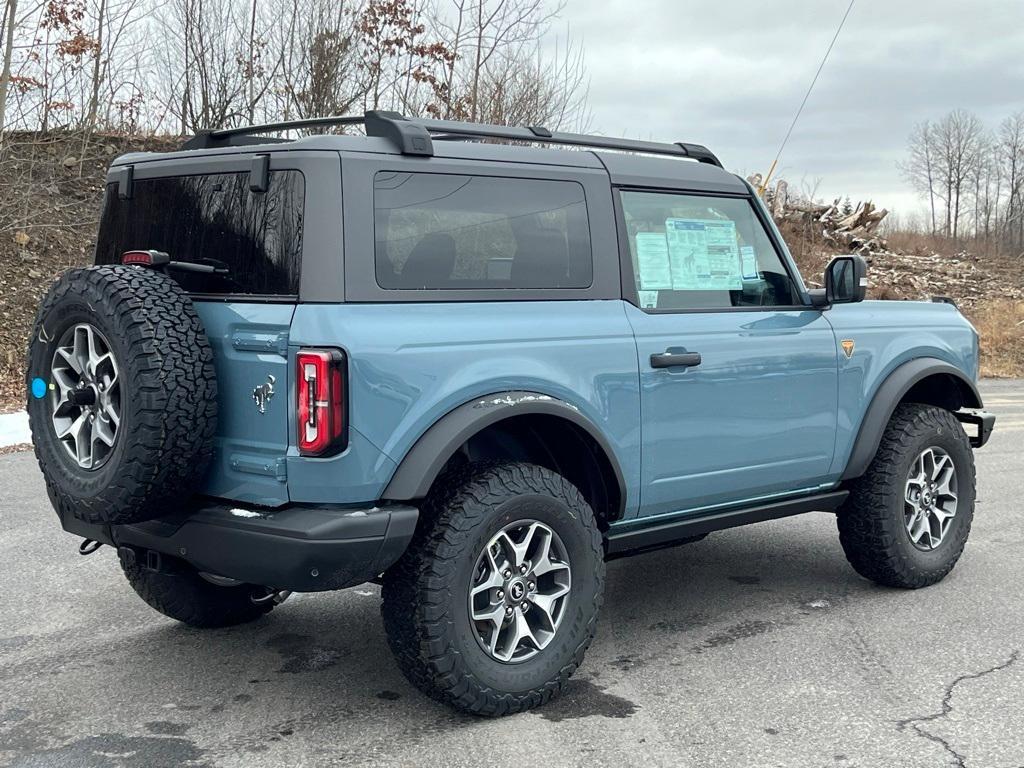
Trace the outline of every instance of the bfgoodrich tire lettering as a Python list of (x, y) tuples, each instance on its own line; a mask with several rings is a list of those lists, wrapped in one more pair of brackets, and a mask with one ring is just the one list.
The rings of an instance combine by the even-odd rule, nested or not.
[(133, 523), (156, 518), (180, 506), (203, 478), (212, 456), (217, 410), (217, 389), (211, 347), (190, 299), (172, 279), (150, 270), (117, 265), (66, 271), (50, 289), (40, 306), (29, 347), (26, 385), (31, 392), (33, 379), (40, 378), (51, 386), (57, 345), (69, 329), (85, 324), (101, 333), (116, 361), (120, 383), (119, 424), (115, 441), (98, 469), (84, 468), (56, 437), (51, 396), (29, 399), (28, 408), (36, 455), (56, 509), (91, 523)]
[[(385, 574), (382, 612), (389, 643), (402, 671), (412, 683), (433, 698), (474, 714), (497, 716), (521, 711), (543, 704), (558, 694), (580, 663), (592, 639), (603, 594), (604, 566), (601, 537), (591, 509), (574, 486), (557, 474), (538, 466), (519, 463), (488, 466), (468, 465), (441, 477), (425, 502), (416, 535), (402, 559)], [(503, 663), (489, 655), (480, 643), (470, 616), (469, 594), (479, 556), (489, 541), (507, 526), (518, 521), (538, 521), (557, 533), (572, 567), (572, 589), (556, 633), (543, 650), (518, 663)]]
[[(905, 588), (921, 588), (938, 582), (952, 570), (962, 553), (971, 528), (975, 497), (975, 468), (970, 442), (953, 413), (934, 406), (910, 403), (898, 406), (886, 428), (877, 453), (864, 476), (851, 483), (851, 495), (838, 512), (837, 521), (842, 546), (850, 563), (859, 574), (882, 585)], [(949, 456), (957, 472), (957, 501), (955, 514), (937, 546), (925, 551), (913, 543), (907, 529), (905, 506), (908, 478), (921, 454), (933, 446)]]

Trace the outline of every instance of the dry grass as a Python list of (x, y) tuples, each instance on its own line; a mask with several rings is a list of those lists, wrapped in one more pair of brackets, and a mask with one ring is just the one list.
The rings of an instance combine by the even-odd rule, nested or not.
[(1014, 301), (1003, 299), (995, 299), (981, 304), (970, 313), (970, 319), (980, 334), (981, 362), (981, 376), (988, 377), (1014, 378), (1024, 376), (1024, 301)]

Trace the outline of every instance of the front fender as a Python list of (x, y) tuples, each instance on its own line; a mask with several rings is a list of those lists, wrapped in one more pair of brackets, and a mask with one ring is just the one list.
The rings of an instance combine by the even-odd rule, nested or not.
[(863, 475), (878, 449), (884, 430), (897, 406), (914, 385), (933, 375), (944, 374), (953, 377), (960, 385), (965, 407), (982, 408), (982, 402), (976, 386), (961, 370), (950, 364), (935, 358), (924, 357), (907, 361), (893, 370), (876, 391), (862, 421), (841, 480), (849, 480)]

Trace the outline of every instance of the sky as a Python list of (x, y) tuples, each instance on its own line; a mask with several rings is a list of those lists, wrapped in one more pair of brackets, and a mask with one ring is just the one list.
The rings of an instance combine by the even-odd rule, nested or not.
[[(591, 132), (635, 138), (702, 143), (716, 153), (729, 170), (744, 174), (767, 171), (848, 4), (848, 0), (567, 0), (552, 31), (583, 44), (590, 81)], [(869, 200), (907, 216), (922, 207), (896, 166), (905, 155), (907, 137), (916, 122), (938, 118), (956, 107), (973, 111), (992, 129), (1010, 113), (1024, 109), (1024, 0), (857, 0), (775, 171), (794, 188), (827, 200), (840, 196)]]

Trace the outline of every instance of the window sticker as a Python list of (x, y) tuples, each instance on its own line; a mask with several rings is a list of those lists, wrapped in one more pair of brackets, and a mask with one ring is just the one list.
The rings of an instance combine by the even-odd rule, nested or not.
[(740, 246), (739, 250), (741, 259), (741, 267), (742, 279), (745, 281), (756, 281), (760, 279), (755, 251), (752, 246)]
[(672, 269), (672, 289), (677, 290), (699, 290), (709, 279), (707, 236), (705, 225), (698, 221), (682, 219), (666, 219), (666, 228), (670, 262)]
[(639, 303), (641, 308), (657, 308), (658, 291), (654, 290), (640, 290), (638, 294)]
[(665, 220), (670, 259), (672, 266), (673, 288), (677, 290), (742, 290), (741, 266), (735, 226), (732, 220), (670, 219)]
[(636, 249), (638, 269), (640, 280), (640, 290), (645, 291), (667, 290), (672, 289), (672, 276), (669, 263), (669, 250), (665, 235), (661, 233), (639, 232), (636, 235)]

